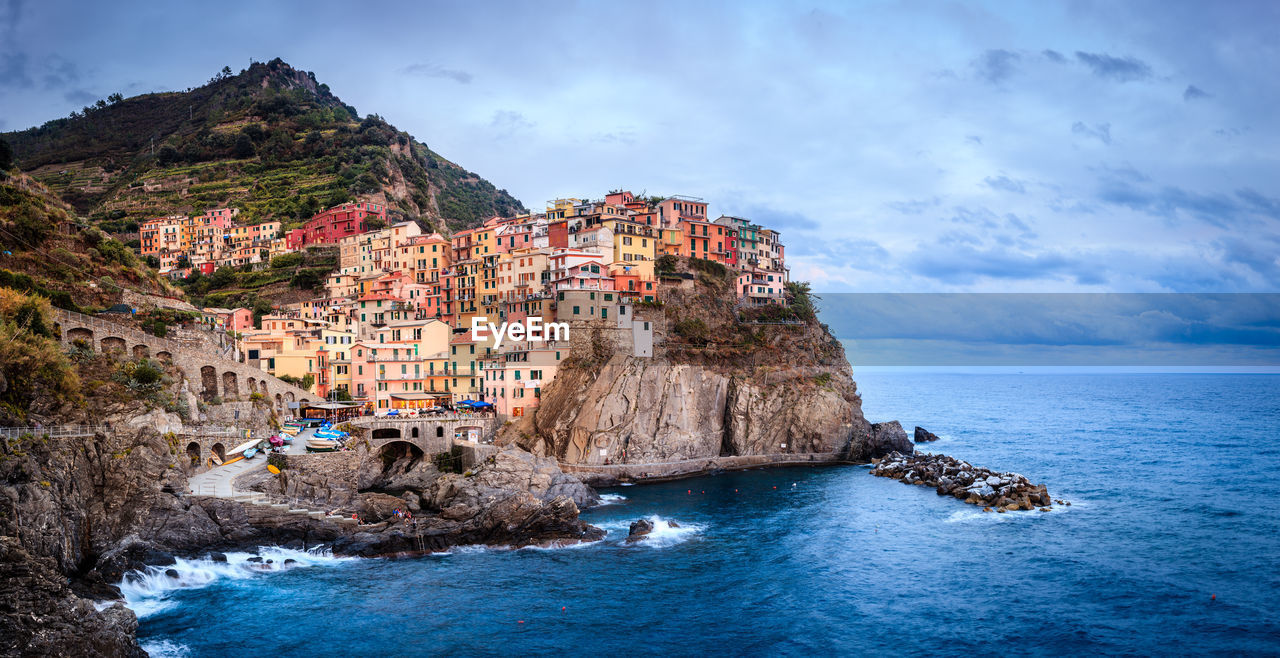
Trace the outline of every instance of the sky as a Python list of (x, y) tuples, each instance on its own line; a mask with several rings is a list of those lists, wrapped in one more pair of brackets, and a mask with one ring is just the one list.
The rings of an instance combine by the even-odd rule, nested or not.
[(235, 70), (276, 57), (314, 74), (357, 111), (379, 115), (537, 209), (558, 196), (599, 198), (610, 189), (701, 196), (718, 213), (747, 217), (782, 232), (792, 276), (826, 292), (1275, 292), (1280, 290), (1280, 82), (1280, 2), (1248, 2), (756, 2), (418, 2), (369, 8), (355, 3), (85, 3), (0, 0), (0, 131), (39, 125), (116, 91), (128, 95), (198, 86), (227, 64)]

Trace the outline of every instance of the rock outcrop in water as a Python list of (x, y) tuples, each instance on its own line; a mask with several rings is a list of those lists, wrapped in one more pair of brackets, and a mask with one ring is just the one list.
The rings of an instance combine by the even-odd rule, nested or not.
[(991, 471), (945, 455), (920, 453), (909, 455), (893, 453), (875, 462), (872, 475), (893, 478), (907, 484), (934, 487), (938, 495), (950, 495), (967, 503), (1002, 512), (1039, 509), (1046, 512), (1053, 502), (1044, 484), (1034, 484), (1020, 474)]
[(646, 536), (652, 533), (655, 528), (654, 523), (646, 519), (639, 519), (630, 524), (628, 533), (627, 542), (633, 542), (641, 540)]
[(921, 427), (917, 426), (914, 429), (913, 439), (915, 443), (930, 442), (937, 441), (939, 437), (931, 432)]

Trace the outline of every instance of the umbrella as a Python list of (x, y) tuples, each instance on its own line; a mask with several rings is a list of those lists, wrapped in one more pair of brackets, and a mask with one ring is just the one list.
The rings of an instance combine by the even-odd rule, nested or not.
[(476, 408), (489, 408), (493, 407), (493, 403), (486, 402), (480, 401), (482, 402), (475, 402), (472, 406)]
[(399, 414), (398, 410), (392, 410), (387, 413), (388, 416), (394, 416)]

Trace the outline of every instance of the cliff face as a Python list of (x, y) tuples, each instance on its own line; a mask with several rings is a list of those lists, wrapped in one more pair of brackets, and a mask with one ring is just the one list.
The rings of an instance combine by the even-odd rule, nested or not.
[(770, 373), (769, 382), (744, 372), (720, 371), (699, 365), (617, 355), (596, 372), (575, 368), (560, 372), (534, 419), (539, 442), (532, 442), (530, 448), (546, 451), (571, 464), (600, 464), (610, 462), (647, 463), (722, 456), (846, 453), (854, 436), (870, 434), (869, 424), (863, 419), (855, 385), (847, 376), (843, 385), (817, 384), (818, 368), (798, 368)]
[(652, 464), (723, 457), (774, 456), (779, 463), (807, 457), (861, 461), (896, 450), (911, 452), (911, 442), (896, 424), (873, 425), (863, 417), (860, 398), (841, 345), (813, 317), (786, 324), (767, 324), (735, 308), (733, 294), (719, 278), (702, 273), (694, 285), (664, 287), (664, 308), (637, 310), (641, 318), (655, 323), (654, 357), (635, 357), (623, 350), (586, 343), (600, 341), (589, 330), (574, 333), (573, 356), (563, 364), (531, 419), (510, 427), (502, 436), (538, 454), (553, 455), (566, 464), (601, 466), (607, 464)]

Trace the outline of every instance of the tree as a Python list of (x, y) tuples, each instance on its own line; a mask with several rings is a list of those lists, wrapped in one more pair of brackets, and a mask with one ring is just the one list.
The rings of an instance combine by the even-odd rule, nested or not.
[(6, 140), (0, 138), (0, 172), (9, 170), (14, 165), (13, 156), (13, 152), (11, 147)]
[(220, 289), (228, 286), (236, 282), (237, 276), (233, 268), (224, 266), (219, 268), (209, 277), (210, 289)]
[(320, 287), (324, 281), (324, 277), (318, 269), (301, 269), (295, 273), (290, 282), (293, 287), (300, 289), (314, 289)]
[(157, 153), (157, 160), (159, 164), (166, 165), (171, 164), (179, 159), (180, 155), (177, 149), (170, 145), (167, 144), (162, 146)]
[(816, 318), (816, 309), (812, 300), (818, 297), (812, 294), (809, 283), (800, 281), (790, 281), (785, 284), (787, 298), (791, 307), (795, 311), (796, 315), (802, 319), (810, 321)]
[(8, 231), (16, 238), (15, 249), (36, 249), (50, 236), (53, 227), (47, 216), (29, 203), (23, 203), (11, 217), (11, 225)]
[(107, 99), (109, 103), (114, 104), (121, 102), (123, 100), (123, 96), (119, 92), (115, 92), (117, 93), (110, 94)]
[(253, 157), (256, 153), (253, 141), (249, 135), (242, 131), (238, 136), (235, 143), (233, 153), (236, 158), (244, 159)]

